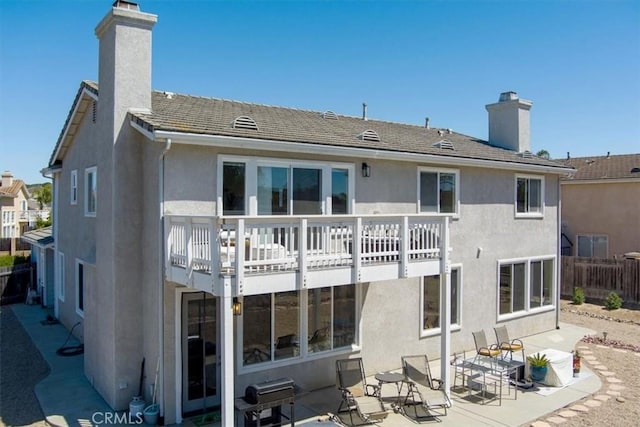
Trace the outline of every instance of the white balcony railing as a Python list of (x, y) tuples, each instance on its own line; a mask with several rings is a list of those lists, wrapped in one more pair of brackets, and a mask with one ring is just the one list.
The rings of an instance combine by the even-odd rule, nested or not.
[(407, 277), (410, 264), (439, 260), (441, 252), (441, 242), (446, 222), (445, 218), (420, 215), (320, 216), (295, 216), (211, 217), (166, 215), (167, 267), (185, 269), (187, 278), (196, 272), (217, 276), (231, 276), (240, 277), (265, 274), (295, 272), (304, 280), (306, 272), (332, 269), (349, 268), (358, 271), (363, 267), (388, 264), (399, 264), (400, 277)]
[(36, 223), (39, 218), (46, 221), (49, 217), (50, 212), (47, 210), (28, 210), (24, 211), (20, 211), (19, 216), (19, 222), (27, 222), (31, 225)]

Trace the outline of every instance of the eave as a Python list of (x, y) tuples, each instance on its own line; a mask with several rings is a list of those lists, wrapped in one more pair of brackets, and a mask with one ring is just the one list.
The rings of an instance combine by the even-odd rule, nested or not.
[(172, 143), (227, 148), (231, 147), (255, 151), (263, 151), (312, 154), (326, 156), (354, 157), (364, 159), (379, 159), (412, 162), (431, 163), (454, 166), (478, 167), (539, 173), (563, 175), (574, 172), (573, 168), (561, 166), (556, 167), (523, 163), (472, 158), (415, 153), (350, 147), (343, 147), (262, 139), (176, 132), (150, 129), (143, 121), (134, 119), (130, 121), (131, 126), (151, 141), (164, 142), (169, 139)]

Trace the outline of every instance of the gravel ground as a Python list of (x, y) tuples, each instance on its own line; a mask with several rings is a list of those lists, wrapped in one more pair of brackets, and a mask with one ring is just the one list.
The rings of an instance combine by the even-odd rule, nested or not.
[(25, 331), (9, 306), (1, 306), (0, 311), (0, 340), (1, 344), (0, 357), (0, 426), (23, 426), (28, 425), (42, 427), (48, 425), (43, 421), (44, 416), (35, 395), (34, 390), (35, 385), (47, 376), (50, 368)]
[[(590, 304), (575, 306), (567, 301), (561, 301), (561, 321), (596, 330), (598, 342), (587, 342), (592, 340), (585, 340), (576, 345), (587, 347), (581, 351), (591, 351), (597, 362), (586, 360), (583, 356), (582, 363), (587, 365), (591, 371), (596, 372), (604, 385), (594, 396), (573, 403), (567, 407), (546, 416), (538, 420), (554, 426), (560, 419), (562, 427), (599, 426), (636, 426), (640, 417), (640, 352), (619, 349), (623, 343), (634, 346), (640, 350), (640, 310), (621, 309), (613, 311), (607, 311), (601, 306)], [(572, 408), (575, 404), (589, 408), (588, 412), (573, 411), (579, 415), (568, 418), (561, 417), (560, 413)], [(590, 407), (584, 403), (588, 401), (598, 401), (597, 396), (611, 396), (597, 407)], [(614, 346), (600, 344), (603, 332), (607, 332), (607, 343), (613, 343)], [(612, 382), (609, 378), (618, 378), (620, 383)], [(606, 369), (598, 368), (602, 364)], [(614, 396), (617, 391), (620, 396)]]

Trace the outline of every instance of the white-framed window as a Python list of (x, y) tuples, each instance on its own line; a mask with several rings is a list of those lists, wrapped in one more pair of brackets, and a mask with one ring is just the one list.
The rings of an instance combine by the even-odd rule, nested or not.
[(75, 305), (76, 313), (83, 317), (84, 317), (85, 301), (85, 293), (86, 289), (85, 287), (86, 281), (85, 268), (85, 264), (80, 260), (76, 259), (75, 284)]
[(85, 200), (84, 204), (85, 208), (85, 216), (95, 217), (97, 209), (97, 168), (96, 166), (85, 169)]
[(78, 193), (77, 195), (78, 187), (77, 174), (77, 170), (73, 170), (71, 171), (70, 180), (70, 204), (75, 205), (77, 204), (77, 199)]
[(58, 298), (64, 302), (65, 298), (65, 260), (64, 253), (58, 251), (57, 279), (59, 284), (58, 289)]
[[(420, 301), (421, 311), (421, 335), (423, 336), (439, 334), (441, 330), (441, 317), (440, 313), (441, 291), (441, 282), (440, 275), (434, 275), (432, 276), (426, 276), (421, 279), (421, 296)], [(453, 329), (460, 329), (461, 323), (462, 281), (462, 265), (454, 265), (451, 269), (451, 312), (450, 323)]]
[(262, 158), (222, 155), (218, 159), (218, 215), (279, 215), (352, 214), (355, 203), (355, 168), (353, 164), (344, 163)]
[(22, 200), (20, 204), (21, 206), (21, 211), (24, 212), (28, 210), (27, 200)]
[(497, 295), (498, 299), (498, 320), (525, 315), (531, 311), (553, 307), (554, 303), (553, 297), (556, 284), (556, 258), (552, 255), (547, 256), (498, 261)]
[(303, 360), (317, 355), (339, 351), (351, 351), (357, 344), (357, 285), (350, 285), (247, 296), (242, 299), (241, 328), (241, 336), (238, 341), (242, 346), (240, 367), (270, 366), (283, 360), (298, 359)]
[(515, 211), (516, 217), (534, 217), (538, 218), (543, 216), (544, 212), (544, 176), (516, 175), (515, 182)]
[(418, 170), (418, 192), (417, 197), (418, 201), (417, 205), (419, 213), (459, 214), (459, 195), (460, 191), (459, 176), (459, 170), (455, 169), (446, 169), (438, 168), (420, 167)]
[(608, 235), (577, 235), (577, 256), (581, 257), (602, 258), (608, 258)]

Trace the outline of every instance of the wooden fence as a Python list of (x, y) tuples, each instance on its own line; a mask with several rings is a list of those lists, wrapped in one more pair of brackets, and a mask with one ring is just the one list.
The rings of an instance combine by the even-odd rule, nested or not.
[(640, 259), (605, 259), (562, 256), (561, 296), (571, 297), (574, 287), (581, 287), (584, 291), (586, 299), (600, 302), (606, 299), (609, 293), (615, 291), (627, 304), (640, 305)]
[(30, 263), (26, 264), (20, 264), (9, 267), (0, 267), (0, 304), (9, 304), (19, 302), (25, 302), (28, 289), (31, 286), (32, 280), (35, 284), (35, 279), (34, 275), (36, 270), (36, 263)]
[(21, 254), (31, 249), (31, 245), (24, 241), (19, 238), (0, 238), (0, 255), (15, 255), (19, 253)]

